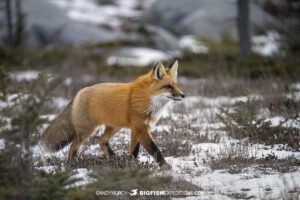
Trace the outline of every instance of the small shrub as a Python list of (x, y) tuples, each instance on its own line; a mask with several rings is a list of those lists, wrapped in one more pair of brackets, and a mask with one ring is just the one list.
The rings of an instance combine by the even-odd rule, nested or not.
[(221, 147), (220, 152), (217, 156), (217, 157), (210, 156), (211, 158), (208, 162), (209, 166), (214, 170), (219, 169), (226, 169), (227, 172), (234, 174), (241, 173), (243, 169), (255, 163), (255, 158), (251, 156), (251, 150), (249, 145), (232, 143), (230, 144), (225, 144), (225, 145)]
[(116, 189), (120, 190), (143, 189), (150, 190), (148, 189), (158, 188), (158, 186), (170, 183), (171, 179), (171, 177), (158, 176), (151, 176), (151, 172), (147, 170), (139, 169), (124, 169), (126, 170), (106, 171), (108, 170), (100, 171), (98, 174), (94, 174), (94, 176), (92, 176), (98, 180), (94, 183), (92, 183), (97, 189), (102, 190), (116, 190)]
[(54, 173), (47, 173), (43, 171), (37, 171), (31, 183), (30, 184), (29, 193), (31, 197), (31, 199), (36, 200), (42, 199), (46, 200), (59, 199), (63, 199), (67, 194), (69, 192), (73, 190), (70, 186), (80, 180), (76, 178), (73, 178), (74, 173), (70, 172), (60, 172), (58, 171)]
[(161, 150), (164, 156), (172, 156), (176, 157), (181, 156), (186, 156), (190, 153), (192, 145), (190, 141), (192, 133), (189, 132), (191, 131), (185, 128), (173, 128), (175, 127), (169, 129), (168, 131), (164, 130), (158, 133), (155, 133), (157, 143)]
[(132, 159), (127, 153), (124, 153), (120, 155), (116, 155), (112, 157), (103, 156), (101, 157), (89, 155), (84, 155), (73, 159), (68, 163), (68, 167), (73, 168), (82, 168), (108, 170), (110, 169), (117, 170), (133, 168), (145, 169), (149, 169), (154, 166), (154, 165), (148, 162), (140, 162), (136, 159)]
[[(71, 179), (71, 174), (64, 172), (53, 174), (47, 174), (32, 168), (31, 145), (33, 143), (32, 134), (38, 132), (39, 128), (44, 122), (44, 120), (40, 118), (40, 113), (49, 98), (51, 92), (58, 83), (56, 79), (49, 81), (48, 74), (41, 74), (38, 79), (32, 81), (27, 85), (18, 90), (9, 86), (9, 84), (1, 85), (0, 92), (2, 101), (7, 103), (7, 107), (0, 108), (0, 116), (10, 117), (9, 128), (0, 127), (0, 137), (5, 139), (5, 149), (0, 151), (0, 174), (1, 178), (0, 185), (0, 199), (60, 199), (69, 190), (64, 187), (76, 181)], [(7, 75), (2, 70), (0, 78), (0, 83), (6, 83), (10, 81)], [(14, 98), (7, 97), (14, 92), (18, 92)]]
[(257, 171), (259, 171), (264, 174), (270, 174), (270, 169), (276, 172), (283, 173), (288, 173), (297, 171), (300, 164), (300, 161), (297, 159), (292, 157), (288, 157), (283, 159), (274, 158), (276, 159), (271, 159), (267, 158), (270, 156), (266, 156), (268, 157), (257, 159), (253, 157), (219, 157), (215, 159), (210, 160), (208, 163), (211, 168), (211, 169), (216, 170), (221, 170), (219, 169), (225, 170), (229, 173), (234, 174), (242, 173), (246, 168), (253, 167)]
[(258, 113), (258, 109), (256, 105), (256, 101), (249, 97), (246, 102), (243, 102), (236, 108), (231, 112), (226, 109), (221, 109), (219, 114), (217, 114), (217, 118), (221, 121), (223, 125), (223, 129), (232, 137), (239, 139), (248, 138), (253, 142), (258, 142), (263, 143), (269, 145), (278, 144), (282, 144), (286, 145), (293, 150), (298, 151), (300, 150), (300, 129), (295, 128), (291, 127), (283, 127), (282, 125), (286, 120), (281, 122), (278, 126), (272, 126), (271, 122), (262, 117), (259, 117)]
[(229, 173), (234, 174), (242, 173), (246, 168), (253, 167), (257, 171), (259, 171), (264, 174), (270, 174), (270, 169), (280, 173), (288, 173), (292, 172), (297, 171), (300, 164), (300, 160), (299, 160), (293, 156), (291, 156), (284, 158), (278, 158), (274, 153), (268, 154), (261, 158), (255, 158), (251, 150), (250, 145), (240, 144), (236, 144), (232, 143), (231, 145), (226, 145), (220, 149), (220, 153), (215, 157), (211, 156), (210, 160), (208, 160), (208, 164), (212, 170), (224, 170)]

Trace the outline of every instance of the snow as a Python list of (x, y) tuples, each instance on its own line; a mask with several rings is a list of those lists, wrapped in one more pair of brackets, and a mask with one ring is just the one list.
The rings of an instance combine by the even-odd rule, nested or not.
[(267, 121), (270, 121), (272, 125), (273, 126), (277, 126), (281, 124), (282, 122), (282, 126), (285, 127), (296, 128), (300, 128), (300, 124), (298, 119), (298, 122), (297, 119), (290, 119), (285, 122), (284, 123), (285, 119), (283, 116), (277, 116), (269, 118), (268, 117)]
[(117, 12), (116, 8), (115, 8), (111, 6), (105, 6), (105, 8), (100, 8), (96, 10), (93, 10), (89, 12), (78, 10), (77, 9), (69, 11), (67, 15), (70, 18), (76, 21), (88, 23), (93, 24), (101, 25), (105, 25), (116, 28), (119, 27), (120, 27), (121, 23), (118, 19), (111, 16), (113, 12), (114, 13)]
[(41, 167), (37, 167), (37, 169), (42, 170), (48, 173), (54, 173), (56, 171), (56, 167), (54, 166), (43, 166)]
[(179, 40), (179, 44), (181, 48), (187, 51), (195, 54), (204, 53), (208, 53), (208, 47), (206, 46), (196, 39), (196, 37), (191, 35), (184, 35), (186, 36), (182, 36)]
[(296, 91), (298, 92), (293, 92), (286, 94), (286, 96), (288, 99), (292, 99), (298, 101), (300, 101), (300, 91)]
[(217, 107), (227, 105), (233, 105), (239, 102), (246, 102), (249, 97), (258, 100), (264, 98), (260, 95), (255, 95), (253, 94), (248, 97), (246, 96), (234, 97), (220, 96), (213, 98), (211, 98), (203, 96), (194, 96), (186, 97), (183, 101), (184, 104), (188, 107), (189, 107), (192, 105), (197, 102), (198, 103), (202, 104), (205, 106), (213, 107)]
[(72, 84), (72, 78), (66, 78), (63, 83), (64, 85), (69, 86)]
[(126, 55), (115, 55), (108, 57), (107, 62), (110, 65), (132, 66), (138, 67), (139, 66), (147, 66), (151, 64), (155, 63), (159, 61), (162, 61), (170, 59), (170, 56), (163, 52), (162, 51), (149, 48), (141, 47), (130, 47), (126, 48)]
[[(179, 103), (174, 103), (163, 113), (162, 118), (167, 119), (169, 123), (160, 123), (152, 130), (160, 135), (165, 131), (169, 131), (173, 129), (172, 125), (181, 122), (186, 122), (186, 131), (201, 135), (208, 134), (208, 138), (215, 134), (220, 137), (220, 142), (200, 142), (191, 140), (190, 138), (182, 139), (182, 142), (189, 142), (192, 146), (191, 152), (188, 155), (176, 157), (166, 157), (166, 161), (172, 166), (173, 169), (164, 173), (171, 175), (176, 179), (182, 179), (201, 187), (200, 196), (190, 196), (183, 199), (232, 199), (231, 195), (237, 194), (244, 195), (244, 198), (253, 196), (254, 199), (269, 198), (277, 199), (281, 198), (291, 190), (300, 186), (300, 166), (297, 171), (281, 174), (275, 170), (269, 169), (267, 174), (257, 169), (255, 165), (245, 168), (241, 173), (235, 174), (228, 173), (226, 169), (220, 170), (212, 170), (206, 161), (213, 157), (215, 158), (226, 155), (235, 149), (243, 147), (244, 156), (259, 158), (264, 158), (268, 155), (274, 155), (279, 159), (293, 158), (300, 159), (300, 152), (292, 152), (278, 147), (283, 144), (268, 146), (260, 144), (245, 145), (247, 139), (243, 140), (234, 139), (229, 137), (226, 132), (220, 130), (221, 124), (213, 119), (220, 108), (231, 108), (237, 103), (247, 101), (248, 97), (244, 96), (231, 97), (225, 96), (218, 96), (213, 98), (205, 96), (189, 96)], [(60, 167), (64, 170), (64, 166), (57, 166), (49, 164), (48, 159), (54, 157), (62, 161), (66, 161), (70, 144), (57, 152), (48, 152), (42, 145), (38, 144), (31, 148), (36, 166), (40, 162), (45, 164), (36, 168), (49, 172), (55, 172)], [(130, 143), (130, 129), (123, 129), (109, 142), (118, 155), (128, 151), (128, 147)], [(85, 168), (79, 168), (74, 170), (75, 174), (74, 177), (82, 179), (73, 186), (85, 185), (94, 181), (89, 175), (93, 171)], [(83, 144), (79, 151), (79, 155), (84, 156), (92, 155), (97, 156), (103, 156), (103, 152), (97, 143), (91, 145)], [(282, 122), (285, 118), (279, 115), (270, 117), (265, 108), (260, 111), (274, 127)], [(62, 97), (53, 97), (53, 103), (58, 109), (62, 109), (67, 105), (69, 101)], [(155, 162), (143, 149), (138, 158), (140, 162)], [(291, 119), (282, 124), (287, 127), (300, 128), (296, 120)], [(104, 126), (99, 126), (96, 131), (95, 135), (100, 136), (104, 130)], [(293, 94), (298, 92), (298, 82), (290, 86), (297, 92), (290, 92)], [(56, 115), (51, 114), (40, 116), (43, 118), (53, 119)], [(262, 95), (252, 94), (251, 97), (255, 99), (263, 99)], [(18, 95), (10, 93), (8, 102), (10, 102)], [(5, 141), (0, 139), (0, 149), (5, 148)], [(7, 102), (0, 102), (0, 108), (7, 107)], [(142, 51), (145, 57), (146, 51)], [(291, 98), (295, 98), (294, 94)]]
[[(188, 179), (193, 183), (201, 187), (206, 191), (213, 191), (217, 194), (226, 194), (241, 193), (242, 190), (247, 196), (253, 196), (257, 198), (257, 199), (264, 198), (266, 194), (268, 198), (280, 198), (282, 194), (286, 190), (290, 190), (299, 187), (299, 183), (295, 180), (300, 180), (300, 173), (296, 172), (280, 175), (281, 174), (271, 175), (262, 175), (257, 178), (251, 178), (256, 176), (253, 173), (250, 179), (251, 174), (232, 174), (224, 173), (219, 171), (215, 171), (215, 172), (204, 175), (197, 177), (189, 177)], [(265, 191), (270, 188), (272, 190), (268, 195)], [(292, 182), (287, 180), (293, 180)], [(287, 182), (283, 181), (286, 180)]]
[(56, 97), (52, 98), (53, 103), (57, 108), (61, 109), (65, 108), (70, 101), (71, 100), (68, 100), (62, 97)]
[(292, 99), (296, 101), (300, 101), (300, 83), (298, 82), (296, 83), (294, 83), (289, 86), (290, 89), (294, 91), (292, 91), (286, 94), (286, 96), (288, 99)]
[(39, 72), (37, 71), (29, 70), (27, 71), (23, 71), (13, 72), (9, 73), (9, 76), (10, 78), (19, 82), (24, 81), (29, 81), (37, 78), (39, 74)]
[(0, 150), (4, 149), (5, 147), (5, 140), (4, 139), (0, 139)]
[(295, 152), (284, 150), (277, 150), (279, 145), (279, 144), (271, 146), (268, 146), (260, 144), (255, 144), (250, 147), (252, 152), (252, 154), (250, 154), (250, 156), (254, 156), (259, 159), (264, 157), (267, 155), (272, 155), (274, 154), (279, 159), (293, 158), (300, 159), (300, 152)]
[[(167, 162), (173, 166), (170, 175), (176, 178), (183, 179), (196, 185), (203, 189), (201, 193), (201, 198), (206, 199), (233, 199), (229, 197), (234, 194), (245, 195), (244, 198), (252, 196), (254, 199), (269, 198), (277, 199), (282, 198), (282, 195), (287, 193), (300, 185), (300, 168), (295, 172), (281, 174), (269, 168), (271, 174), (265, 174), (256, 169), (255, 166), (251, 166), (242, 171), (242, 173), (235, 174), (231, 174), (223, 170), (212, 170), (202, 161), (213, 157), (216, 158), (232, 149), (241, 147), (241, 140), (236, 140), (224, 136), (220, 143), (211, 143), (207, 142), (192, 145), (192, 149), (190, 155), (183, 157), (166, 157)], [(191, 119), (198, 119), (192, 123), (198, 124), (201, 129), (199, 133), (207, 128), (212, 131), (212, 128), (217, 128), (220, 124), (203, 120), (207, 127), (200, 122), (198, 118), (204, 118), (203, 112), (214, 113), (218, 113), (218, 107), (229, 107), (240, 101), (245, 102), (248, 98), (244, 96), (238, 97), (218, 97), (212, 98), (201, 96), (192, 96), (185, 99), (182, 103), (186, 106), (185, 109), (191, 108), (189, 115)], [(258, 159), (266, 157), (268, 155), (274, 155), (279, 159), (293, 158), (300, 159), (300, 152), (294, 152), (286, 150), (277, 150), (279, 145), (267, 146), (262, 144), (244, 145), (244, 149), (242, 153), (249, 157), (253, 156)], [(279, 116), (267, 118), (274, 125), (278, 125), (283, 118)], [(299, 128), (294, 120), (289, 120), (282, 126)], [(176, 120), (177, 113), (172, 113), (170, 117)], [(262, 99), (263, 97), (259, 95), (251, 95), (255, 98)], [(199, 199), (199, 197), (187, 197), (186, 199)], [(161, 131), (160, 126), (154, 130)], [(217, 135), (222, 133), (216, 129)], [(188, 118), (182, 118), (179, 120), (188, 120)], [(198, 162), (196, 167), (194, 162)], [(167, 128), (165, 124), (163, 129)], [(142, 159), (147, 161), (147, 158)], [(200, 109), (199, 104), (202, 106)]]
[(13, 103), (13, 101), (15, 101), (18, 97), (23, 96), (23, 97), (26, 95), (16, 94), (7, 94), (7, 101), (4, 101), (0, 100), (0, 108), (4, 108), (7, 107)]
[(54, 114), (49, 114), (47, 115), (40, 115), (40, 118), (49, 120), (50, 121), (54, 120), (54, 118), (58, 115)]
[(47, 157), (48, 158), (55, 157), (61, 160), (65, 160), (67, 159), (68, 151), (70, 145), (68, 145), (60, 150), (55, 152), (49, 151), (40, 143), (38, 143), (38, 144), (32, 147), (31, 148), (32, 155), (34, 159), (45, 161)]
[(80, 180), (76, 182), (74, 186), (77, 186), (86, 185), (94, 181), (94, 179), (87, 175), (91, 173), (91, 171), (90, 171), (85, 168), (77, 168), (79, 169), (75, 169), (74, 171), (76, 174), (72, 177), (75, 178), (80, 179)]
[(300, 82), (296, 83), (294, 83), (290, 85), (290, 88), (296, 90), (300, 90)]
[[(300, 174), (299, 170), (295, 172), (281, 174), (277, 173), (265, 174), (251, 167), (241, 173), (235, 174), (231, 174), (222, 170), (211, 170), (206, 164), (194, 165), (195, 161), (198, 163), (202, 163), (202, 159), (206, 159), (212, 156), (217, 157), (223, 150), (221, 147), (222, 144), (214, 143), (205, 143), (201, 144), (195, 145), (192, 147), (199, 150), (196, 154), (185, 157), (176, 157), (178, 158), (170, 157), (166, 158), (167, 162), (172, 165), (172, 171), (169, 173), (176, 178), (183, 179), (198, 186), (204, 190), (201, 194), (202, 198), (210, 197), (213, 199), (220, 199), (224, 197), (228, 198), (228, 194), (238, 194), (245, 193), (246, 197), (253, 196), (258, 199), (263, 197), (259, 195), (266, 195), (271, 198), (279, 198), (282, 193), (293, 189), (299, 187)], [(300, 152), (294, 153), (283, 151), (274, 151), (271, 149), (265, 150), (262, 144), (260, 147), (254, 145), (251, 149), (251, 152), (256, 154), (255, 158), (261, 158), (271, 153), (272, 152), (281, 159), (290, 156), (296, 155), (297, 159), (300, 159)], [(265, 193), (269, 188), (271, 189), (271, 193)], [(185, 173), (185, 169), (192, 171)], [(250, 153), (249, 156), (253, 156)]]
[(141, 15), (141, 11), (137, 9), (140, 4), (144, 6), (148, 6), (151, 4), (152, 0), (143, 1), (143, 4), (137, 0), (119, 0), (111, 1), (111, 4), (104, 4), (100, 5), (94, 0), (74, 0), (70, 1), (66, 0), (50, 0), (53, 4), (57, 6), (66, 11), (66, 15), (71, 19), (75, 21), (96, 25), (103, 25), (108, 26), (114, 28), (119, 28), (123, 23), (123, 18), (135, 18)]
[(267, 32), (265, 35), (255, 36), (252, 38), (253, 46), (253, 51), (257, 53), (265, 56), (269, 56), (274, 54), (278, 52), (279, 50), (279, 40), (280, 38), (278, 33), (277, 32), (269, 31), (271, 32)]
[[(0, 122), (1, 120), (4, 124), (3, 123), (1, 127), (0, 128), (0, 132), (7, 129), (7, 130), (11, 129), (11, 119), (7, 117), (1, 116), (0, 117)], [(0, 145), (1, 147), (1, 143), (0, 141)], [(0, 107), (1, 109), (1, 105)]]

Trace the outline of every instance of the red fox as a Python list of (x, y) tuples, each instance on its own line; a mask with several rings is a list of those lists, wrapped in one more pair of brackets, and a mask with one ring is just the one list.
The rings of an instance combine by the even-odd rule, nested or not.
[(129, 152), (134, 158), (137, 158), (141, 144), (150, 155), (157, 161), (160, 167), (167, 163), (155, 143), (150, 131), (150, 127), (156, 124), (165, 108), (173, 101), (181, 101), (186, 95), (178, 88), (177, 77), (178, 62), (176, 60), (169, 68), (165, 68), (161, 63), (156, 64), (154, 68), (146, 74), (141, 76), (134, 81), (129, 83), (102, 83), (81, 89), (76, 95), (63, 112), (54, 119), (46, 130), (42, 137), (42, 142), (49, 150), (57, 150), (72, 142), (69, 151), (69, 159), (77, 154), (78, 149), (93, 133), (98, 125), (105, 125), (105, 130), (99, 139), (100, 147), (107, 156), (115, 155), (109, 145), (109, 140), (122, 128), (127, 128), (131, 129), (131, 142)]

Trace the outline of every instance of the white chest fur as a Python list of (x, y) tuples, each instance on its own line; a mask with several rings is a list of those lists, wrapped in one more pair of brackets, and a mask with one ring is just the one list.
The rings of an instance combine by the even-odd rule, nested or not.
[(154, 126), (160, 118), (161, 117), (163, 113), (171, 102), (171, 101), (162, 95), (156, 95), (158, 96), (153, 96), (151, 99), (151, 104), (148, 110), (147, 111), (148, 114), (150, 114), (150, 118), (145, 121), (145, 124), (152, 126)]

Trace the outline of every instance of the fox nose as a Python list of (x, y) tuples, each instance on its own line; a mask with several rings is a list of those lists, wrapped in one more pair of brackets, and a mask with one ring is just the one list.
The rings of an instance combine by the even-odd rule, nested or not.
[(183, 93), (179, 95), (183, 98), (185, 98), (186, 95)]

